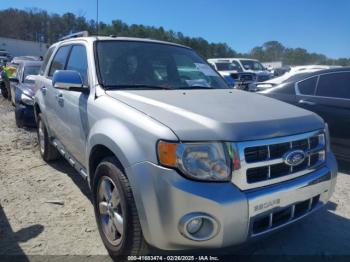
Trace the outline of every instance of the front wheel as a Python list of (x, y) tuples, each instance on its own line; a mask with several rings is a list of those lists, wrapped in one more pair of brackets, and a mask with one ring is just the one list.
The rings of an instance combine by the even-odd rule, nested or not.
[(39, 144), (40, 153), (43, 159), (47, 162), (58, 159), (60, 155), (58, 151), (50, 142), (48, 134), (47, 129), (43, 120), (42, 119), (42, 115), (41, 112), (38, 116), (38, 124), (37, 122), (38, 127), (37, 132)]
[(7, 89), (4, 83), (1, 83), (1, 87), (0, 88), (1, 88), (1, 92), (2, 96), (6, 99), (8, 98), (8, 94)]
[(17, 110), (17, 108), (15, 108), (15, 119), (16, 125), (18, 128), (22, 128), (24, 126), (22, 121)]
[(101, 237), (105, 246), (112, 257), (132, 255), (142, 255), (147, 253), (147, 246), (144, 239), (132, 191), (127, 178), (120, 168), (117, 160), (113, 157), (109, 157), (102, 160), (96, 169), (93, 186), (94, 201), (95, 215)]

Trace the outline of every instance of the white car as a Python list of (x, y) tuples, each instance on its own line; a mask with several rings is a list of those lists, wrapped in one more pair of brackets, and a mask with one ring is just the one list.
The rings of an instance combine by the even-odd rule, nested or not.
[(257, 78), (256, 81), (259, 82), (265, 81), (271, 79), (273, 76), (273, 74), (257, 60), (256, 59), (240, 58), (228, 58), (228, 60), (232, 63), (239, 64), (243, 71), (243, 72), (256, 74)]
[(230, 78), (232, 78), (234, 82), (233, 87), (235, 88), (249, 90), (249, 86), (254, 83), (256, 82), (257, 78), (256, 74), (251, 72), (245, 72), (243, 68), (239, 62), (228, 59), (222, 58), (219, 58), (215, 59), (208, 59), (207, 61), (224, 79), (231, 85), (230, 81), (229, 83)]
[(318, 71), (333, 68), (337, 66), (317, 65), (307, 65), (305, 66), (297, 66), (291, 67), (290, 71), (286, 73), (281, 76), (271, 79), (267, 81), (261, 82), (256, 83), (256, 89), (259, 91), (265, 90), (293, 79), (294, 76), (298, 76), (302, 74), (306, 74)]

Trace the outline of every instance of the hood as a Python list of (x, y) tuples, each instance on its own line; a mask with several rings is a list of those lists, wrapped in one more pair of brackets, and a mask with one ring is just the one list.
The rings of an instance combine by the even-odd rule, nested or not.
[(128, 91), (106, 91), (107, 94), (116, 99), (123, 102), (157, 120), (172, 129), (181, 141), (240, 141), (261, 139), (291, 135), (312, 131), (318, 129), (324, 128), (324, 124), (322, 119), (313, 113), (277, 100), (260, 95), (242, 91), (225, 89), (215, 90), (150, 90)]

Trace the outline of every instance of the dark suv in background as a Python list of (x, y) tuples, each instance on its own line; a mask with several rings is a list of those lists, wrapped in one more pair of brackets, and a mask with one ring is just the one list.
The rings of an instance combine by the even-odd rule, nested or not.
[(309, 110), (314, 112), (321, 116), (329, 126), (333, 150), (339, 159), (350, 161), (350, 67), (337, 68), (319, 71), (304, 75), (289, 82), (277, 86), (262, 92), (261, 94), (287, 102)]

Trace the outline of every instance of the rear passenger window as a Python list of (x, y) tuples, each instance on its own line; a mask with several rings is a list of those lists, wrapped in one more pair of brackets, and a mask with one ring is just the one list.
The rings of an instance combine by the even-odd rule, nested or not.
[(305, 80), (298, 83), (298, 87), (299, 91), (302, 95), (313, 95), (315, 94), (315, 90), (317, 81), (317, 76)]
[(342, 72), (340, 73), (333, 73), (322, 75), (321, 74), (317, 89), (317, 96), (329, 97), (342, 98), (350, 99), (350, 72)]
[(78, 72), (81, 76), (84, 85), (88, 85), (88, 71), (87, 58), (86, 49), (84, 46), (80, 45), (74, 45), (72, 49), (67, 65), (66, 70), (73, 70)]
[(51, 64), (50, 70), (49, 72), (49, 76), (53, 76), (54, 72), (57, 70), (62, 70), (64, 69), (67, 57), (68, 54), (71, 46), (64, 46), (60, 48), (59, 49), (55, 55), (55, 56)]

